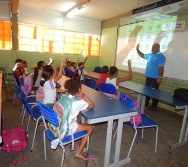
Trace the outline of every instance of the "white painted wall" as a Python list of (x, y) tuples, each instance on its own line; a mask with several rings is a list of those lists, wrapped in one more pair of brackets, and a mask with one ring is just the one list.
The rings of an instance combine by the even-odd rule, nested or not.
[(0, 1), (0, 20), (9, 21), (10, 21), (10, 17), (9, 6), (9, 2), (7, 1)]
[(19, 10), (18, 19), (20, 23), (24, 23), (38, 25), (49, 27), (62, 29), (85, 33), (88, 34), (96, 35), (100, 35), (101, 29), (101, 21), (97, 20), (89, 19), (76, 16), (75, 16), (71, 18), (66, 18), (66, 17), (63, 13), (50, 10), (43, 9), (39, 8), (35, 8), (24, 5), (19, 5)]

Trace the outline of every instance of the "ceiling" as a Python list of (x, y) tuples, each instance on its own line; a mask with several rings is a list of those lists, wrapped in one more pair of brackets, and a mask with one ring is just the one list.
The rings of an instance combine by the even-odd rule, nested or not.
[(157, 1), (155, 0), (19, 0), (19, 4), (25, 5), (38, 8), (46, 9), (67, 13), (65, 12), (76, 4), (81, 3), (79, 4), (84, 4), (83, 6), (85, 7), (77, 16), (93, 19), (100, 20), (106, 20), (122, 14), (130, 12), (132, 9), (151, 3)]

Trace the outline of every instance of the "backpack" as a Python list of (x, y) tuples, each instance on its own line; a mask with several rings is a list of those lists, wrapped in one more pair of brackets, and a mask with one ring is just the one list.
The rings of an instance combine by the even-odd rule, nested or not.
[[(59, 128), (61, 136), (61, 139), (63, 139), (67, 137), (67, 136), (71, 134), (71, 130), (69, 129), (69, 125), (68, 120), (72, 107), (72, 102), (80, 100), (78, 98), (74, 97), (70, 98), (69, 96), (71, 95), (67, 94), (65, 95), (60, 99), (54, 103), (54, 105), (53, 110), (57, 113), (59, 122)], [(56, 138), (58, 137), (58, 134), (55, 126), (49, 123), (48, 124), (49, 128)]]
[[(138, 110), (138, 115), (134, 116), (136, 126), (138, 126), (141, 122), (142, 124), (142, 119), (140, 109), (140, 107), (136, 100), (130, 97), (126, 94), (120, 94), (120, 101), (123, 102), (128, 105), (132, 107), (133, 107)], [(133, 119), (133, 117), (130, 118), (130, 123), (133, 124), (134, 124)]]
[(174, 90), (173, 98), (186, 102), (188, 102), (188, 89), (184, 88), (178, 88)]
[(39, 102), (43, 103), (44, 94), (43, 89), (43, 88), (44, 87), (40, 86), (37, 91), (36, 94), (36, 96), (35, 97), (37, 102)]
[[(18, 152), (24, 149), (25, 147), (26, 149), (27, 144), (27, 140), (28, 138), (26, 133), (24, 129), (20, 126), (20, 127), (7, 130), (3, 130), (2, 132), (3, 146), (1, 148), (2, 150), (6, 150), (5, 151), (10, 153), (11, 152)], [(26, 160), (26, 157), (25, 156), (20, 160), (19, 161), (13, 160), (13, 164), (16, 164), (22, 162)]]
[(20, 83), (21, 89), (25, 95), (29, 95), (31, 93), (33, 85), (33, 74), (31, 74), (24, 77), (21, 77), (20, 79)]

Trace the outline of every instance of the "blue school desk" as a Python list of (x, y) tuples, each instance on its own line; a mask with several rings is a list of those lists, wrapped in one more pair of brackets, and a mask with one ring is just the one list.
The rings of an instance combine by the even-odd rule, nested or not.
[(188, 138), (187, 140), (188, 134), (188, 103), (173, 98), (173, 94), (165, 91), (164, 90), (160, 90), (154, 89), (150, 87), (141, 85), (142, 84), (136, 84), (132, 82), (126, 81), (128, 82), (123, 82), (118, 85), (120, 86), (135, 92), (138, 93), (137, 100), (137, 101), (141, 106), (141, 113), (144, 113), (145, 102), (146, 96), (150, 96), (148, 97), (154, 98), (162, 102), (166, 103), (170, 105), (175, 106), (176, 109), (185, 109), (184, 116), (183, 120), (180, 134), (179, 138), (179, 142), (170, 146), (171, 149), (173, 149), (181, 146), (187, 143), (188, 143)]
[[(122, 82), (118, 85), (120, 86), (135, 92), (138, 93), (137, 98), (137, 102), (140, 104), (141, 108), (141, 113), (144, 113), (145, 104), (145, 100), (146, 96), (157, 99), (162, 102), (166, 103), (173, 106), (178, 110), (183, 109), (185, 110), (183, 120), (180, 134), (178, 143), (171, 145), (170, 148), (173, 149), (181, 146), (188, 143), (188, 103), (173, 98), (173, 94), (162, 90), (153, 89), (150, 87), (135, 83), (134, 82), (126, 81), (127, 82)], [(85, 75), (98, 79), (98, 73), (93, 72), (85, 71)]]
[[(107, 128), (106, 143), (105, 150), (104, 163), (104, 167), (118, 167), (128, 163), (131, 162), (130, 154), (132, 147), (132, 142), (128, 153), (128, 154), (126, 158), (122, 160), (119, 160), (120, 154), (121, 143), (122, 135), (123, 123), (129, 121), (131, 116), (133, 116), (137, 115), (137, 111), (131, 107), (125, 104), (113, 99), (108, 97), (100, 92), (98, 92), (84, 85), (82, 85), (82, 89), (85, 94), (94, 102), (96, 108), (80, 112), (85, 119), (86, 117), (88, 124), (93, 124), (97, 123), (106, 122), (108, 123)], [(118, 126), (115, 149), (114, 162), (113, 164), (109, 164), (110, 162), (110, 156), (111, 144), (112, 134), (113, 122), (114, 120), (118, 120)], [(62, 78), (58, 81), (63, 84), (68, 78), (64, 76), (62, 76)]]

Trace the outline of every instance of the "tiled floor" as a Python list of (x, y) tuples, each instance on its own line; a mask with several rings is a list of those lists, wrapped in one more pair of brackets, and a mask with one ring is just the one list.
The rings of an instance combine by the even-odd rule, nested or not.
[[(145, 113), (158, 123), (159, 127), (158, 149), (156, 154), (154, 153), (155, 131), (153, 128), (145, 130), (144, 140), (143, 141), (140, 136), (137, 141), (139, 142), (134, 144), (133, 149), (131, 153), (131, 163), (123, 166), (128, 167), (188, 167), (188, 144), (176, 149), (172, 150), (169, 149), (169, 145), (176, 143), (178, 141), (181, 125), (182, 119), (183, 117), (176, 114), (170, 111), (165, 110), (161, 108), (158, 108), (157, 111), (145, 111)], [(32, 139), (35, 123), (34, 121), (31, 121), (28, 133), (29, 134), (28, 147), (24, 152), (27, 158), (28, 159), (24, 162), (15, 166), (21, 167), (59, 167), (60, 165), (62, 151), (59, 147), (57, 150), (51, 150), (49, 141), (47, 144), (47, 162), (44, 161), (42, 131), (44, 127), (40, 126), (38, 127), (36, 139), (33, 152), (30, 152), (31, 141)], [(9, 89), (8, 95), (4, 87), (3, 92), (3, 129), (7, 129), (19, 126), (21, 121), (20, 117), (21, 105), (18, 98), (13, 106), (11, 99), (12, 99), (11, 89)], [(107, 123), (95, 125), (95, 129), (91, 137), (90, 142), (90, 154), (98, 155), (100, 157), (99, 160), (90, 162), (88, 164), (89, 167), (103, 167), (104, 159), (104, 154)], [(121, 158), (126, 157), (127, 150), (131, 142), (132, 137), (134, 132), (132, 128), (125, 124), (123, 131), (123, 135), (121, 151)], [(64, 163), (64, 167), (84, 167), (86, 163), (84, 161), (74, 157), (74, 153), (70, 150), (70, 146), (66, 146), (66, 153)], [(0, 167), (9, 167), (14, 166), (11, 162), (12, 158), (12, 153), (7, 153), (0, 149)], [(113, 139), (112, 144), (110, 161), (113, 162), (115, 139)], [(20, 154), (14, 154), (14, 158), (18, 158), (23, 155), (19, 153)], [(23, 127), (26, 128), (26, 120)], [(74, 144), (78, 145), (79, 141)]]

